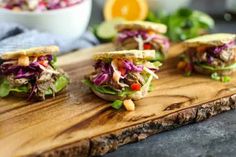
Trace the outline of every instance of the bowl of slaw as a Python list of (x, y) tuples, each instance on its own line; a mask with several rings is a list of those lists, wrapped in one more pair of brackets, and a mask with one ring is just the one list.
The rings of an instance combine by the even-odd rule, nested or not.
[[(35, 29), (40, 31), (58, 35), (69, 38), (73, 39), (78, 38), (83, 34), (87, 27), (90, 19), (92, 8), (92, 0), (72, 0), (73, 2), (77, 1), (79, 2), (69, 5), (65, 5), (61, 6), (57, 5), (53, 6), (48, 6), (44, 7), (39, 3), (36, 4), (33, 9), (23, 4), (18, 6), (13, 4), (13, 7), (9, 5), (4, 5), (3, 2), (0, 6), (0, 22), (17, 23), (25, 26), (30, 29)], [(51, 1), (64, 1), (64, 0), (47, 0), (48, 2)], [(37, 0), (27, 0), (30, 1), (39, 1)], [(65, 0), (65, 1), (69, 1), (70, 0)]]

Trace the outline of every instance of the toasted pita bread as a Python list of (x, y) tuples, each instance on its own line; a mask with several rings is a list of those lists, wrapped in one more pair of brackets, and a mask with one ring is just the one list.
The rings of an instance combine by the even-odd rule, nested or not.
[(218, 34), (214, 34), (206, 35), (202, 36), (187, 40), (183, 43), (185, 47), (190, 47), (207, 46), (220, 46), (224, 44), (226, 44), (230, 42), (235, 40), (236, 39), (236, 35), (235, 34), (219, 33)]
[(128, 21), (121, 23), (116, 26), (117, 31), (119, 32), (125, 29), (140, 30), (138, 29), (151, 30), (157, 33), (166, 33), (167, 29), (166, 25), (162, 24), (152, 23), (152, 22), (136, 21)]
[(118, 51), (104, 52), (98, 53), (94, 55), (94, 59), (97, 60), (102, 59), (100, 60), (104, 60), (114, 58), (124, 58), (137, 59), (141, 59), (150, 60), (155, 59), (155, 50), (121, 50), (123, 51)]
[(0, 58), (4, 60), (11, 59), (15, 59), (19, 57), (24, 55), (27, 56), (40, 56), (49, 54), (53, 54), (59, 52), (59, 47), (55, 46), (47, 46), (45, 47), (38, 47), (27, 49), (14, 51), (12, 52), (5, 52), (4, 54), (0, 54)]

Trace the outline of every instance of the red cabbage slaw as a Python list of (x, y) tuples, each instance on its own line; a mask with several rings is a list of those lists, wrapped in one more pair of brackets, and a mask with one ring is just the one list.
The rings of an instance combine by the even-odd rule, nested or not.
[[(235, 46), (235, 41), (231, 41), (231, 42), (221, 45), (223, 46), (218, 46), (206, 48), (205, 52), (207, 53), (207, 60), (208, 64), (211, 64), (214, 60), (214, 58), (216, 58), (220, 56), (224, 49), (225, 50), (229, 49)], [(193, 52), (197, 50), (195, 49), (190, 49), (188, 53), (190, 57), (190, 61), (193, 56), (195, 52)]]
[[(107, 63), (101, 60), (98, 60), (95, 65), (94, 64), (95, 69), (101, 71), (92, 79), (93, 83), (97, 85), (101, 85), (106, 83), (110, 81), (112, 78), (114, 70), (115, 71), (111, 65), (111, 63)], [(123, 67), (125, 68), (126, 72), (126, 74), (130, 72), (137, 72), (141, 73), (143, 70), (143, 66), (141, 65), (136, 65), (132, 62), (124, 59), (125, 60), (122, 60)], [(127, 77), (126, 76), (125, 74), (123, 78)]]
[(4, 0), (0, 1), (0, 7), (11, 10), (24, 11), (37, 11), (42, 12), (42, 11), (59, 9), (69, 7), (80, 3), (84, 0)]
[(3, 61), (1, 65), (0, 66), (0, 75), (4, 75), (2, 76), (13, 74), (17, 80), (17, 78), (28, 78), (34, 75), (37, 76), (42, 72), (42, 70), (39, 63), (40, 61), (44, 61), (47, 60), (50, 65), (52, 60), (53, 60), (53, 56), (51, 55), (48, 55), (44, 56), (38, 57), (36, 61), (30, 63), (29, 66), (20, 66), (16, 64), (11, 64), (13, 63), (9, 62), (11, 60), (7, 60)]
[(161, 47), (162, 45), (165, 51), (167, 51), (168, 50), (170, 46), (170, 42), (169, 42), (168, 38), (165, 37), (161, 35), (155, 34), (149, 34), (147, 31), (143, 30), (135, 30), (125, 29), (118, 33), (118, 41), (121, 43), (128, 39), (129, 38), (134, 38), (139, 36), (144, 40), (145, 40), (149, 41), (154, 40), (161, 44)]
[(5, 60), (1, 62), (0, 69), (0, 76), (4, 76), (13, 75), (15, 79), (20, 79), (25, 78), (31, 80), (29, 81), (31, 84), (32, 88), (29, 95), (28, 99), (31, 99), (34, 95), (36, 91), (37, 88), (37, 84), (36, 80), (44, 70), (42, 68), (40, 64), (41, 61), (48, 61), (48, 64), (52, 66), (50, 67), (53, 67), (52, 63), (53, 59), (53, 56), (51, 55), (45, 55), (47, 56), (42, 56), (37, 58), (37, 60), (30, 63), (29, 66), (20, 66), (16, 64), (12, 64), (11, 61), (12, 60)]

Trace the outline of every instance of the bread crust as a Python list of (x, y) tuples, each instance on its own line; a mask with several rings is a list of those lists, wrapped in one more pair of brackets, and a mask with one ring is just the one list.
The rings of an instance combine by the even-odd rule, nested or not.
[(167, 32), (167, 26), (163, 24), (157, 23), (159, 24), (150, 22), (144, 21), (126, 21), (122, 23), (117, 25), (116, 28), (118, 32), (119, 32), (125, 29), (140, 30), (140, 29), (147, 30), (151, 30), (157, 33), (163, 33), (163, 34)]
[(57, 46), (47, 46), (43, 47), (37, 47), (21, 50), (14, 51), (10, 52), (6, 52), (2, 54), (0, 54), (0, 58), (4, 60), (13, 59), (19, 58), (21, 56), (40, 56), (50, 54), (54, 54), (58, 52), (59, 52), (59, 47)]
[(120, 51), (103, 52), (102, 52), (95, 54), (94, 57), (95, 60), (100, 60), (101, 58), (101, 60), (117, 58), (122, 58), (139, 59), (150, 60), (155, 59), (156, 55), (155, 57), (155, 50), (122, 50)]
[(187, 48), (197, 47), (202, 46), (220, 46), (228, 43), (235, 40), (236, 39), (236, 35), (235, 34), (219, 33), (217, 34), (216, 34), (205, 35), (198, 37), (187, 40), (183, 42), (183, 45)]

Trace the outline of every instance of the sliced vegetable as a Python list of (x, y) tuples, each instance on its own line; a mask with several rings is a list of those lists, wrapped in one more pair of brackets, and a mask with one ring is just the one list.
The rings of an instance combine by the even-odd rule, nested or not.
[(49, 66), (48, 65), (48, 61), (44, 60), (45, 61), (39, 61), (39, 64), (45, 67)]
[(126, 100), (125, 99), (123, 103), (127, 111), (134, 111), (135, 110), (135, 106), (134, 102), (130, 99)]
[(5, 79), (3, 79), (2, 83), (0, 85), (0, 97), (4, 97), (8, 95), (9, 95), (10, 91), (10, 86), (9, 82)]
[(10, 92), (25, 93), (29, 92), (28, 91), (28, 87), (24, 86), (17, 87), (13, 88), (10, 87), (10, 83), (5, 79), (3, 79), (1, 84), (0, 85), (0, 97), (4, 97), (8, 96)]
[(200, 63), (196, 63), (197, 65), (205, 69), (211, 70), (212, 71), (227, 70), (235, 69), (236, 67), (236, 63), (234, 63), (228, 66), (222, 67), (214, 67), (206, 64)]
[(151, 70), (145, 67), (143, 68), (144, 70), (145, 71), (151, 75), (156, 79), (159, 79), (159, 77)]
[(140, 91), (135, 91), (137, 92), (132, 93), (132, 96), (137, 98), (141, 98), (148, 93), (150, 85), (151, 85), (151, 81), (153, 80), (153, 76), (151, 75), (150, 75), (146, 83), (142, 86)]
[(21, 87), (17, 87), (15, 88), (9, 90), (11, 91), (21, 93), (28, 93), (29, 90), (28, 87), (24, 86), (19, 86)]
[(150, 60), (154, 62), (157, 61), (161, 61), (161, 62), (165, 60), (165, 57), (163, 53), (159, 51), (156, 51), (155, 54), (155, 58), (156, 59)]
[(144, 46), (144, 50), (150, 50), (152, 48), (151, 44), (147, 43), (145, 43)]
[(52, 60), (50, 62), (51, 66), (55, 69), (57, 69), (56, 63), (57, 61), (57, 56), (55, 55), (50, 57), (52, 57)]
[(65, 76), (63, 75), (59, 77), (56, 81), (54, 85), (55, 85), (55, 92), (59, 92), (60, 91), (68, 85), (69, 81), (69, 79)]
[[(69, 83), (69, 79), (65, 76), (64, 77), (63, 75), (59, 77), (54, 84), (55, 89), (54, 93), (55, 91), (56, 93), (60, 91), (65, 88), (68, 84)], [(45, 95), (52, 95), (53, 93), (53, 91), (50, 87), (45, 93)]]
[(134, 91), (139, 91), (141, 89), (141, 85), (138, 83), (134, 83), (131, 85), (131, 89)]
[(113, 40), (112, 39), (116, 36), (117, 32), (115, 28), (115, 26), (125, 20), (118, 18), (120, 19), (109, 20), (111, 21), (106, 21), (102, 23), (97, 27), (96, 34), (99, 39), (104, 42), (108, 42)]
[(219, 73), (214, 72), (216, 73), (211, 74), (211, 78), (214, 80), (220, 81), (221, 77), (217, 74)]
[(112, 79), (119, 85), (122, 87), (128, 87), (128, 85), (124, 83), (122, 83), (120, 82), (121, 74), (121, 73), (118, 69), (117, 61), (116, 60), (112, 60), (111, 64), (113, 71)]
[(112, 89), (108, 87), (102, 86), (97, 86), (92, 83), (92, 82), (87, 79), (81, 81), (83, 82), (83, 83), (92, 89), (100, 93), (107, 94), (115, 95), (118, 93)]
[(155, 67), (159, 67), (163, 65), (162, 64), (160, 61), (154, 61), (156, 62), (152, 62)]
[(231, 77), (227, 76), (223, 76), (217, 75), (219, 74), (215, 72), (215, 73), (212, 74), (211, 77), (213, 80), (225, 82), (225, 83), (230, 81), (231, 79)]
[(113, 108), (117, 109), (117, 110), (121, 108), (123, 104), (123, 101), (119, 100), (114, 101), (111, 105)]
[(120, 72), (123, 77), (126, 73), (126, 68), (122, 67), (119, 67), (118, 69)]
[(125, 88), (120, 92), (119, 91), (118, 96), (123, 97), (125, 97), (134, 93), (136, 91), (131, 91), (130, 88), (127, 87)]
[(109, 75), (105, 73), (101, 73), (99, 74), (93, 79), (93, 83), (95, 83), (97, 85), (101, 85), (106, 82), (109, 81)]
[(222, 82), (227, 83), (225, 82), (230, 82), (231, 78), (232, 77), (226, 76), (222, 76), (221, 79)]

